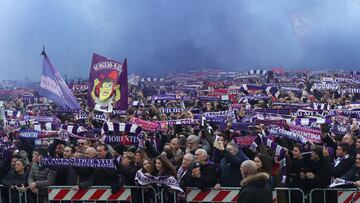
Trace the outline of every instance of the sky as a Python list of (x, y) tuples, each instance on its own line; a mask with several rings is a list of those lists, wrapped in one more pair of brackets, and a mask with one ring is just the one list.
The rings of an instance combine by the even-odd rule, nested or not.
[(205, 0), (183, 0), (179, 1), (163, 0), (12, 0), (0, 0), (0, 61), (0, 80), (7, 80), (11, 79), (22, 80), (26, 77), (33, 81), (39, 80), (42, 69), (42, 58), (40, 54), (44, 44), (50, 59), (60, 73), (71, 78), (88, 78), (92, 54), (97, 53), (118, 61), (128, 58), (128, 73), (156, 76), (170, 72), (209, 68), (220, 68), (227, 70), (267, 69), (280, 66), (291, 69), (313, 69), (320, 70), (329, 69), (360, 70), (360, 0)]

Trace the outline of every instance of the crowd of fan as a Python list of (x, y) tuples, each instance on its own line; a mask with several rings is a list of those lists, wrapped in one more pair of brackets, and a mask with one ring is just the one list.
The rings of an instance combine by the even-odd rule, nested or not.
[[(100, 141), (85, 139), (73, 139), (67, 143), (56, 139), (52, 142), (44, 141), (35, 147), (34, 143), (25, 139), (14, 138), (13, 142), (18, 146), (8, 159), (3, 158), (0, 163), (0, 176), (1, 184), (15, 190), (28, 191), (29, 195), (37, 193), (40, 199), (46, 199), (48, 194), (46, 187), (51, 186), (72, 186), (73, 190), (95, 186), (110, 186), (115, 193), (122, 186), (136, 186), (135, 176), (138, 171), (154, 176), (172, 176), (177, 179), (181, 188), (194, 187), (204, 190), (211, 188), (220, 189), (224, 187), (243, 187), (259, 180), (270, 191), (276, 187), (300, 188), (307, 194), (314, 188), (327, 188), (332, 181), (340, 179), (353, 182), (349, 187), (360, 187), (360, 139), (358, 126), (355, 119), (348, 118), (349, 131), (343, 136), (333, 135), (329, 130), (330, 126), (326, 124), (321, 125), (322, 137), (322, 144), (307, 143), (312, 148), (308, 151), (305, 146), (285, 138), (275, 138), (276, 142), (286, 148), (286, 166), (281, 165), (274, 151), (264, 145), (259, 145), (256, 153), (247, 148), (241, 148), (231, 140), (236, 136), (242, 135), (229, 128), (222, 130), (213, 125), (215, 131), (209, 135), (205, 128), (193, 128), (189, 126), (176, 126), (165, 133), (155, 133), (160, 139), (160, 145), (156, 145), (150, 140), (154, 133), (144, 132), (144, 146), (137, 146), (120, 143), (111, 146)], [(115, 168), (92, 168), (65, 166), (49, 166), (45, 167), (40, 164), (41, 157), (105, 159), (114, 159)], [(273, 97), (271, 102), (280, 101), (290, 103), (302, 103), (304, 97), (314, 100), (339, 105), (358, 101), (356, 97), (348, 94), (339, 95), (336, 99), (333, 93), (327, 91), (316, 99), (309, 91), (305, 91), (301, 94), (290, 93), (282, 94), (279, 98)], [(165, 120), (169, 117), (176, 118), (192, 118), (192, 112), (184, 112), (174, 113), (170, 116), (159, 112), (157, 104), (150, 104), (142, 107), (143, 114), (137, 117), (147, 120)], [(202, 108), (204, 112), (227, 110), (227, 106), (218, 102), (196, 102), (191, 105)], [(253, 160), (257, 169), (257, 174), (244, 178), (239, 167), (247, 160)], [(266, 130), (266, 126), (254, 124), (246, 133), (255, 135)], [(113, 117), (113, 121), (129, 121), (135, 114), (136, 109), (130, 108), (127, 116), (121, 118)], [(263, 100), (251, 104), (251, 108), (268, 108), (267, 104)], [(143, 97), (144, 92), (136, 90), (137, 99)], [(141, 196), (133, 195), (134, 201), (141, 201)], [(147, 201), (157, 197), (146, 194)], [(299, 201), (295, 194), (292, 202)], [(171, 201), (171, 194), (166, 201)], [(75, 122), (70, 119), (66, 122)], [(18, 198), (16, 193), (13, 198)]]

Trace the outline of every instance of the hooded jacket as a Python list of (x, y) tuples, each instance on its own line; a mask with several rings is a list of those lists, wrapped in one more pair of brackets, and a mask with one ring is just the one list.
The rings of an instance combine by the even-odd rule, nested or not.
[(242, 180), (240, 184), (241, 184), (242, 188), (239, 193), (239, 197), (237, 201), (239, 203), (270, 203), (272, 202), (272, 198), (271, 191), (266, 188), (266, 183), (270, 176), (266, 173), (257, 173), (257, 174), (249, 176)]

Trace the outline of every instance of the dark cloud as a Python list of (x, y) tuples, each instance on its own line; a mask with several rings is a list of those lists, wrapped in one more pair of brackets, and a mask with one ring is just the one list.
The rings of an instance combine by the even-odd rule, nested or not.
[[(326, 0), (276, 0), (272, 1), (262, 0), (246, 0), (242, 1), (230, 0), (191, 0), (175, 1), (159, 0), (155, 1), (139, 0), (100, 0), (18, 1), (4, 0), (0, 9), (0, 25), (3, 29), (0, 34), (1, 52), (1, 79), (22, 79), (26, 76), (36, 81), (40, 77), (42, 60), (40, 56), (42, 45), (46, 46), (49, 56), (60, 72), (71, 77), (88, 77), (92, 53), (98, 53), (120, 61), (128, 56), (129, 72), (156, 75), (172, 71), (191, 70), (197, 68), (221, 67), (230, 70), (235, 70), (258, 67), (284, 66), (290, 68), (332, 68), (355, 69), (360, 65), (360, 48), (357, 41), (360, 31), (360, 0), (346, 0), (342, 1)], [(300, 30), (309, 30), (307, 34), (300, 36), (293, 28), (289, 17), (295, 13), (300, 13), (302, 17), (310, 22), (298, 27)]]

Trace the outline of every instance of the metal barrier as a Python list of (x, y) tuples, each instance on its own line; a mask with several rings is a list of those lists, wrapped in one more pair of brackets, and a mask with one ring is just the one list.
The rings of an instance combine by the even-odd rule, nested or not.
[[(120, 188), (120, 190), (115, 193), (111, 193), (111, 187), (107, 186), (93, 186), (85, 189), (73, 190), (71, 186), (52, 186), (48, 188), (48, 194), (49, 192), (48, 199), (50, 201), (113, 201), (132, 202), (133, 198), (132, 196), (135, 192), (134, 191), (141, 189), (141, 195), (142, 202), (149, 202), (149, 199), (146, 199), (145, 195), (146, 191), (144, 190), (148, 190), (153, 191), (154, 203), (157, 203), (157, 194), (154, 188), (150, 186), (127, 186)], [(140, 195), (139, 193), (134, 195)]]
[(28, 201), (28, 191), (22, 192), (16, 189), (4, 186), (5, 185), (0, 185), (0, 202), (18, 203), (23, 203), (21, 202), (27, 203)]
[[(187, 188), (186, 198), (186, 202), (225, 202), (223, 203), (237, 202), (239, 196), (240, 187), (224, 187), (218, 190), (214, 189), (210, 189), (205, 191), (201, 191), (200, 189), (196, 188)], [(279, 200), (284, 200), (287, 202), (291, 203), (291, 197), (294, 197), (297, 192), (297, 198), (301, 198), (301, 203), (305, 203), (305, 197), (304, 193), (301, 189), (297, 188), (281, 188), (279, 187), (274, 189), (272, 192), (272, 202), (275, 203), (280, 202), (284, 202)], [(286, 191), (287, 193), (288, 196), (286, 196)], [(280, 194), (283, 192), (283, 195)]]
[[(294, 198), (294, 196), (296, 200), (299, 200), (295, 202), (300, 202), (305, 203), (305, 195), (303, 191), (301, 189), (297, 188), (287, 188), (277, 187), (273, 189), (272, 193), (273, 203), (283, 202), (292, 203)], [(301, 198), (301, 200), (298, 199)]]
[[(319, 198), (320, 198), (325, 202), (331, 202), (329, 201), (340, 203), (360, 203), (360, 190), (357, 188), (346, 189), (340, 188), (317, 188), (310, 191), (309, 195), (310, 203), (317, 203)], [(315, 192), (321, 192), (321, 194), (316, 196)]]
[(186, 202), (237, 202), (239, 192), (241, 188), (239, 187), (224, 187), (218, 190), (214, 189), (210, 189), (205, 191), (201, 191), (200, 189), (196, 188), (187, 188), (186, 191)]

